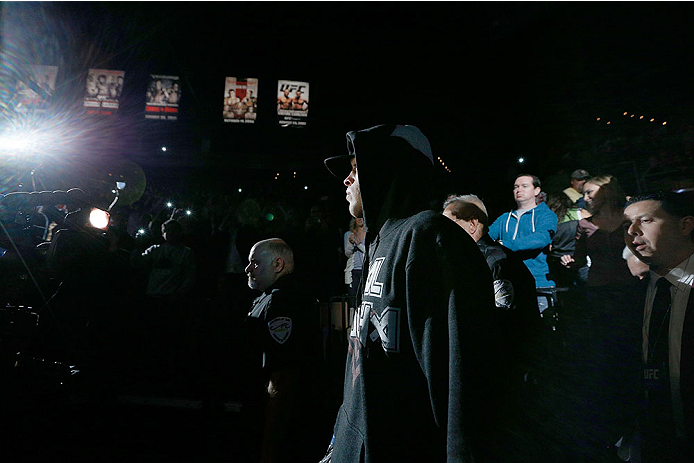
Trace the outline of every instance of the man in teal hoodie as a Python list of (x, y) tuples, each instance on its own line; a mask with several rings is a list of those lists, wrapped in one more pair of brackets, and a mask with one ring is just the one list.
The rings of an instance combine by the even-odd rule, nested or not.
[(557, 228), (557, 217), (544, 202), (536, 204), (536, 197), (541, 193), (541, 183), (537, 176), (527, 174), (522, 174), (515, 179), (513, 189), (514, 198), (518, 209), (503, 214), (494, 221), (489, 228), (489, 236), (520, 256), (533, 275), (537, 288), (555, 287), (554, 281), (548, 279), (549, 268), (547, 262), (547, 253), (554, 234)]

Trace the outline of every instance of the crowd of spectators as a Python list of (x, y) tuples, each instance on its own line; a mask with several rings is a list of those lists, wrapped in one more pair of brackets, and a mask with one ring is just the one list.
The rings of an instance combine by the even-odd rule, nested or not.
[(297, 267), (309, 272), (311, 278), (315, 278), (316, 297), (324, 301), (343, 291), (339, 276), (344, 269), (345, 258), (342, 252), (342, 236), (349, 226), (333, 216), (333, 209), (328, 198), (319, 198), (313, 203), (289, 194), (275, 197), (269, 194), (220, 191), (197, 191), (184, 197), (175, 189), (148, 185), (142, 197), (131, 205), (116, 211), (115, 224), (142, 249), (162, 241), (160, 226), (167, 220), (175, 219), (183, 226), (185, 244), (195, 252), (198, 271), (194, 292), (203, 297), (209, 297), (219, 292), (218, 286), (231, 274), (243, 274), (249, 252), (253, 244), (262, 239), (281, 236), (297, 251)]
[[(121, 334), (134, 329), (136, 334), (126, 350), (153, 351), (162, 341), (157, 325), (167, 313), (176, 315), (181, 326), (168, 331), (186, 339), (176, 347), (177, 356), (198, 364), (201, 357), (213, 366), (234, 348), (227, 330), (243, 320), (255, 295), (248, 287), (245, 269), (250, 248), (258, 241), (279, 236), (295, 250), (297, 275), (315, 297), (325, 304), (337, 296), (356, 293), (362, 253), (363, 229), (352, 225), (346, 215), (335, 214), (343, 204), (334, 204), (335, 198), (319, 197), (312, 203), (297, 195), (196, 189), (184, 196), (178, 189), (149, 183), (140, 199), (128, 205), (118, 205), (113, 211), (109, 233), (112, 237), (111, 254), (117, 256), (114, 265), (122, 271), (114, 270), (107, 289), (114, 294), (103, 311), (112, 319), (99, 325), (122, 325)], [(551, 246), (542, 251), (549, 255), (550, 273), (563, 272), (557, 279), (557, 286), (579, 288), (585, 284), (588, 268), (585, 251), (579, 252), (573, 269), (560, 264), (560, 256), (572, 256), (576, 249), (576, 229), (591, 214), (560, 190), (537, 196), (539, 202), (548, 197), (547, 203), (561, 218)], [(174, 240), (190, 251), (185, 264), (190, 270), (185, 287), (170, 295), (152, 293), (153, 274), (163, 272), (161, 263), (152, 262), (153, 246), (164, 248), (165, 241), (162, 226), (169, 222), (180, 225), (180, 235)], [(612, 264), (624, 266), (624, 273), (630, 276), (625, 260)], [(154, 355), (146, 368), (162, 358)], [(161, 299), (166, 297), (169, 302), (162, 304)], [(154, 331), (158, 337), (149, 336)]]
[[(257, 294), (248, 287), (246, 269), (249, 252), (256, 242), (279, 236), (294, 249), (297, 280), (326, 307), (339, 295), (356, 296), (364, 251), (364, 223), (333, 212), (343, 209), (342, 199), (323, 197), (308, 203), (304, 197), (256, 192), (197, 190), (183, 197), (177, 189), (149, 184), (138, 201), (114, 208), (109, 232), (108, 272), (90, 280), (95, 286), (83, 294), (109, 294), (96, 308), (93, 302), (66, 296), (86, 286), (83, 281), (65, 284), (54, 301), (58, 324), (75, 326), (68, 343), (74, 348), (98, 351), (99, 361), (131, 378), (146, 376), (160, 381), (193, 383), (213, 394), (243, 393), (250, 379), (237, 373), (250, 370), (242, 353), (244, 348), (233, 335), (234, 328), (240, 326)], [(552, 412), (572, 418), (549, 432), (575, 434), (573, 439), (586, 449), (596, 449), (625, 422), (619, 411), (633, 406), (634, 397), (624, 395), (624, 391), (638, 389), (625, 372), (637, 369), (630, 362), (637, 358), (639, 321), (632, 311), (635, 285), (645, 271), (627, 260), (635, 258), (624, 245), (622, 211), (628, 197), (614, 175), (591, 176), (580, 168), (567, 181), (567, 188), (541, 192), (541, 181), (530, 174), (517, 177), (513, 192), (518, 208), (494, 220), (483, 206), (479, 216), (462, 209), (451, 217), (475, 238), (469, 227), (477, 221), (496, 227), (504, 242), (487, 244), (519, 248), (504, 253), (529, 261), (543, 253), (550, 269), (541, 271), (542, 285), (530, 278), (529, 290), (558, 286), (550, 305), (542, 308), (544, 329), (540, 360), (525, 381), (538, 384), (545, 403), (536, 402), (538, 414)], [(537, 249), (523, 249), (516, 238), (541, 232), (535, 207), (542, 207), (551, 231)], [(452, 202), (475, 196), (454, 196), (438, 204), (442, 213)], [(517, 192), (526, 178), (528, 197)], [(513, 224), (522, 218), (529, 221), (520, 227)], [(524, 290), (515, 287), (509, 294), (519, 294)], [(66, 319), (67, 307), (77, 308)], [(545, 429), (558, 423), (548, 419)], [(554, 316), (561, 311), (561, 324)], [(509, 201), (513, 189), (508, 185)]]

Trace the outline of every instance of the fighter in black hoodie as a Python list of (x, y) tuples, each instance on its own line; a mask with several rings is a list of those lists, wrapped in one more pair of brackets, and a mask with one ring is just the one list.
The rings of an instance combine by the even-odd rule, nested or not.
[(344, 181), (352, 215), (363, 216), (367, 229), (367, 253), (361, 291), (349, 341), (343, 398), (334, 429), (333, 462), (398, 462), (413, 461), (452, 462), (483, 461), (488, 458), (490, 428), (495, 416), (493, 395), (496, 389), (498, 327), (489, 308), (494, 306), (491, 274), (479, 249), (466, 232), (439, 213), (427, 209), (429, 185), (433, 168), (431, 148), (427, 138), (414, 126), (383, 125), (347, 134), (349, 155), (325, 160), (332, 173), (344, 175), (350, 168), (345, 159), (351, 159), (356, 166)]

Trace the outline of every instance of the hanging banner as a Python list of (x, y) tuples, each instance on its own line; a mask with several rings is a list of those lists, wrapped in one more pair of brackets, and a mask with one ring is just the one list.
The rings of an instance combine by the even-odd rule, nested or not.
[(125, 71), (95, 69), (90, 69), (87, 77), (86, 90), (86, 94), (84, 100), (84, 105), (87, 109), (87, 113), (94, 114), (111, 114), (117, 111), (119, 107), (119, 100), (122, 94)]
[(258, 78), (246, 78), (226, 77), (224, 91), (224, 95), (223, 118), (224, 122), (241, 123), (254, 123), (257, 116)]
[(50, 103), (54, 92), (57, 79), (58, 70), (58, 66), (36, 65), (31, 65), (30, 72), (24, 80), (18, 80), (15, 85), (15, 95), (13, 99), (15, 108), (18, 112), (44, 112), (50, 107)]
[(277, 105), (278, 123), (283, 127), (292, 126), (300, 127), (307, 125), (309, 97), (309, 84), (305, 82), (282, 80), (278, 80)]
[(149, 119), (166, 120), (177, 120), (179, 111), (179, 104), (181, 96), (179, 80), (179, 76), (168, 76), (151, 74), (146, 95), (145, 118)]

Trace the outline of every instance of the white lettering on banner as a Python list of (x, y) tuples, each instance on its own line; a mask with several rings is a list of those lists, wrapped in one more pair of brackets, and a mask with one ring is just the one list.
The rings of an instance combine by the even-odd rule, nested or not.
[(280, 110), (277, 110), (278, 115), (283, 116), (285, 116), (306, 117), (308, 110), (284, 110), (278, 109)]
[(365, 286), (364, 291), (364, 296), (371, 296), (380, 298), (382, 297), (383, 283), (378, 281), (378, 277), (383, 263), (385, 259), (384, 257), (380, 257), (371, 262), (369, 266), (369, 272)]
[(300, 91), (303, 93), (307, 92), (303, 89), (307, 88), (307, 85), (299, 85), (298, 83), (294, 83), (286, 84), (288, 83), (284, 83), (280, 85), (280, 92), (285, 92), (283, 91), (287, 89), (291, 92)]

